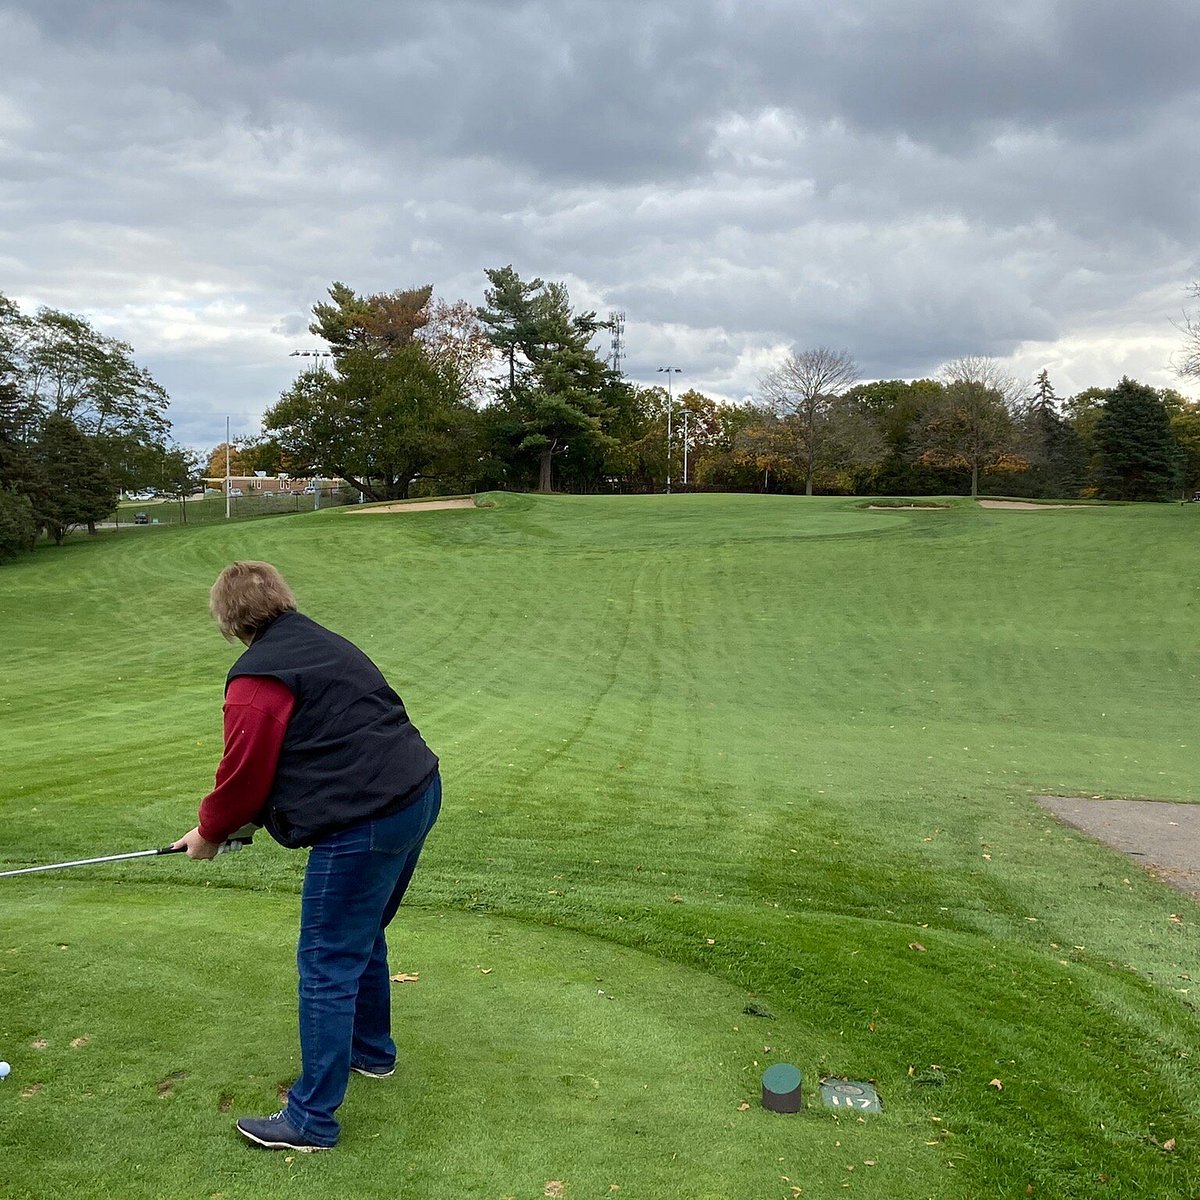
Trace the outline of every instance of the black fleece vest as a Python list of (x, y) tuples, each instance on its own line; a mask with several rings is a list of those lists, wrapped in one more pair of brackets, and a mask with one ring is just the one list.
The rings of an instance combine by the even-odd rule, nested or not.
[(402, 701), (370, 659), (353, 644), (301, 614), (288, 611), (271, 622), (236, 661), (228, 675), (226, 685), (239, 676), (270, 676), (283, 682), (296, 698), (285, 736), (272, 789), (261, 817), (269, 833), (286, 848), (308, 845), (333, 832), (402, 809), (419, 797), (437, 769), (438, 761), (408, 717)]

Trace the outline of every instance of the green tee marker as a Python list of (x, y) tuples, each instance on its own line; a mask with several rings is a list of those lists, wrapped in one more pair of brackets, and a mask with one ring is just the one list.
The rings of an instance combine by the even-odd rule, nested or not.
[(769, 1067), (764, 1073), (762, 1079), (762, 1103), (764, 1108), (774, 1112), (791, 1113), (799, 1111), (802, 1106), (802, 1077), (800, 1072), (794, 1065), (781, 1063)]

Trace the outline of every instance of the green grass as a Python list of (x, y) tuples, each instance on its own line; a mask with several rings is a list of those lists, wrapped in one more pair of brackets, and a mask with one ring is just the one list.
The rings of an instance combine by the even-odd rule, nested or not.
[[(392, 966), (422, 977), (395, 990), (404, 1069), (389, 1082), (354, 1080), (337, 1152), (293, 1161), (240, 1146), (229, 1127), (236, 1112), (267, 1112), (296, 1067), (292, 951), (302, 857), (265, 844), (207, 865), (168, 859), (0, 882), (0, 1054), (14, 1065), (0, 1092), (5, 1184), (16, 1195), (537, 1197), (556, 1179), (569, 1197), (880, 1197), (1185, 1197), (1200, 1193), (1196, 906), (1043, 814), (1039, 792), (1198, 800), (1194, 719), (1200, 640), (1194, 565), (1200, 513), (1187, 506), (1120, 506), (1092, 512), (1000, 512), (949, 499), (949, 511), (870, 512), (858, 501), (740, 496), (594, 498), (498, 496), (495, 508), (401, 516), (330, 513), (75, 540), (0, 570), (0, 740), (6, 748), (0, 855), (11, 866), (161, 844), (189, 827), (220, 750), (220, 686), (232, 656), (204, 612), (208, 583), (234, 557), (269, 558), (289, 576), (305, 610), (363, 645), (388, 673), (443, 761), (447, 803), (393, 937)], [(877, 1079), (886, 1112), (858, 1121), (819, 1108), (815, 1081), (822, 1072)], [(759, 1109), (756, 1080), (769, 1061), (795, 1061), (810, 1087), (806, 1113), (784, 1118)]]

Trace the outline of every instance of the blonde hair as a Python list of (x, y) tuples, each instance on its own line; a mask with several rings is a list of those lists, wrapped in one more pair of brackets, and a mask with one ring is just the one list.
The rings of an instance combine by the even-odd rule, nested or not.
[(236, 639), (248, 642), (268, 623), (282, 613), (296, 610), (296, 600), (290, 588), (278, 570), (269, 563), (256, 561), (233, 562), (221, 572), (210, 590), (209, 609), (222, 635), (229, 641)]

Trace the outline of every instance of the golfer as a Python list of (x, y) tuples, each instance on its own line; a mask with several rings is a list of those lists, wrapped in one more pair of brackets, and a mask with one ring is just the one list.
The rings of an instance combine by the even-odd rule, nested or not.
[(270, 1117), (238, 1119), (236, 1129), (250, 1141), (266, 1148), (312, 1151), (332, 1148), (340, 1135), (335, 1113), (343, 1100), (351, 1071), (376, 1079), (393, 1074), (397, 1052), (390, 1028), (390, 987), (385, 932), (412, 878), (423, 844), (439, 813), (442, 794), (437, 760), (409, 719), (404, 704), (371, 660), (351, 643), (298, 612), (292, 591), (273, 565), (254, 561), (233, 563), (222, 571), (210, 592), (210, 610), (222, 634), (247, 646), (229, 672), (225, 689), (223, 753), (212, 792), (200, 803), (198, 826), (174, 843), (194, 859), (212, 858), (228, 835), (247, 822), (261, 824), (285, 848), (310, 847), (302, 893), (298, 950), (301, 1074), (290, 1090), (286, 1107)]

